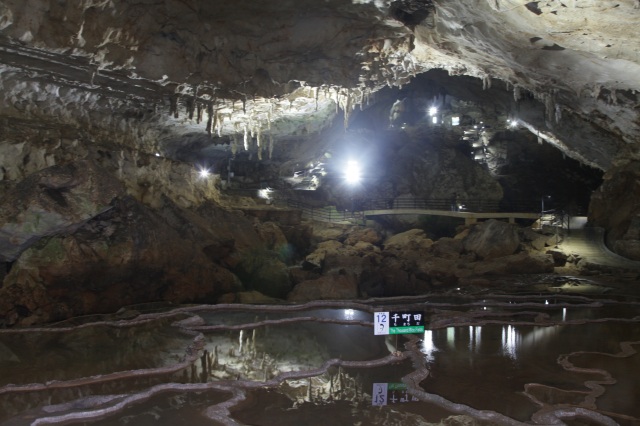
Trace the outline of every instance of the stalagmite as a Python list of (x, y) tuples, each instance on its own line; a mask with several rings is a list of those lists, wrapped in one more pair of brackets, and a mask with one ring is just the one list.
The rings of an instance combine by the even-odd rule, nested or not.
[(231, 148), (232, 156), (235, 156), (238, 150), (238, 138), (236, 134), (235, 133), (232, 137), (231, 144)]
[(217, 136), (220, 137), (221, 137), (221, 132), (224, 119), (224, 115), (217, 111), (216, 114), (217, 127), (216, 125), (217, 132)]
[(193, 120), (194, 116), (195, 107), (195, 103), (193, 99), (192, 98), (188, 98), (186, 101), (186, 104), (187, 112), (189, 120)]
[(172, 115), (176, 118), (178, 118), (178, 95), (173, 94), (170, 98), (170, 115)]
[(243, 353), (243, 334), (244, 330), (240, 330), (239, 337), (239, 346), (238, 353), (241, 354)]
[(211, 116), (212, 114), (213, 118), (213, 119), (210, 130), (207, 132), (211, 135), (212, 134), (214, 130), (218, 128), (218, 115), (217, 111), (215, 112), (212, 110)]
[(214, 114), (213, 113), (213, 104), (208, 102), (207, 106), (207, 110), (208, 118), (206, 128), (207, 133), (210, 135), (212, 134)]
[(199, 102), (197, 104), (197, 118), (196, 120), (197, 124), (200, 124), (202, 120), (203, 116), (203, 111), (202, 104), (203, 103)]

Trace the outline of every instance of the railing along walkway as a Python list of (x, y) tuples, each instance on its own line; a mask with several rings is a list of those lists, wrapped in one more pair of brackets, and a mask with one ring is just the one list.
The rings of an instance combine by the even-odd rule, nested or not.
[(352, 210), (339, 211), (334, 206), (324, 207), (316, 207), (294, 200), (287, 200), (287, 206), (301, 210), (304, 217), (319, 221), (341, 223), (360, 223), (368, 216), (391, 215), (435, 215), (462, 218), (467, 224), (474, 223), (479, 219), (507, 219), (513, 223), (516, 218), (531, 219), (535, 220), (540, 217), (540, 212), (524, 211), (525, 203), (521, 204), (516, 207), (512, 207), (514, 211), (504, 211), (498, 202), (483, 200), (466, 200), (464, 205), (454, 205), (451, 200), (435, 199), (428, 200), (412, 199), (397, 199), (393, 200), (368, 200), (359, 203), (355, 201)]

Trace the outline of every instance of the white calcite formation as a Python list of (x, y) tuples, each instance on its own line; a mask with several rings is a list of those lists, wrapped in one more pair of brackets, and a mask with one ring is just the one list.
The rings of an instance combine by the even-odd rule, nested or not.
[[(605, 170), (615, 161), (636, 157), (639, 134), (636, 91), (640, 89), (640, 60), (636, 28), (640, 13), (637, 1), (627, 0), (611, 3), (593, 1), (529, 2), (512, 0), (462, 1), (351, 1), (347, 0), (268, 2), (237, 1), (225, 2), (167, 0), (160, 2), (111, 0), (70, 2), (1, 0), (0, 4), (0, 28), (1, 116), (105, 130), (114, 141), (143, 146), (150, 151), (181, 134), (199, 133), (251, 139), (233, 148), (256, 151), (258, 158), (267, 159), (283, 135), (318, 133), (338, 113), (347, 123), (352, 110), (367, 103), (373, 94), (384, 86), (402, 87), (415, 75), (434, 68), (481, 78), (485, 89), (500, 84), (511, 89), (516, 100), (530, 93), (544, 105), (547, 113), (529, 126), (573, 157)], [(597, 140), (598, 148), (579, 138), (553, 134), (563, 119), (577, 120), (584, 126), (597, 126), (606, 136)], [(592, 158), (595, 151), (604, 150), (603, 158)]]

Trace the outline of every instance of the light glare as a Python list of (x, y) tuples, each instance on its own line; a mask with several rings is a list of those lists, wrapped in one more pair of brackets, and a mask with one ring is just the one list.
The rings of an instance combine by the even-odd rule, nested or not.
[(199, 173), (200, 178), (205, 179), (209, 177), (210, 173), (210, 172), (207, 168), (201, 167), (199, 171), (198, 173)]
[(429, 114), (430, 116), (434, 116), (436, 113), (437, 115), (438, 109), (435, 107), (430, 107), (429, 110)]
[(353, 184), (358, 183), (361, 179), (361, 171), (360, 166), (357, 161), (349, 160), (347, 164), (345, 171), (345, 179), (348, 183)]

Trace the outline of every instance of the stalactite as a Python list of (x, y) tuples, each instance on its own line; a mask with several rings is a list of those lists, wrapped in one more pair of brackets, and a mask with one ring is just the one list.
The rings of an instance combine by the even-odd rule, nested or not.
[(513, 95), (515, 102), (519, 102), (519, 101), (521, 98), (521, 88), (520, 86), (514, 85), (513, 90)]
[(274, 143), (273, 138), (271, 134), (269, 134), (269, 146), (268, 151), (269, 159), (272, 159), (273, 151), (274, 147)]
[(551, 94), (545, 94), (544, 97), (544, 103), (545, 107), (546, 119), (550, 122), (554, 119), (555, 109), (555, 100), (553, 95)]
[(597, 84), (594, 86), (593, 95), (594, 99), (596, 99), (599, 97), (602, 87), (601, 85)]
[(242, 107), (243, 113), (247, 114), (246, 113), (246, 98), (243, 98), (242, 101)]
[(315, 107), (315, 111), (318, 111), (318, 105), (320, 88), (319, 87), (315, 87), (314, 89)]
[(344, 109), (344, 128), (347, 129), (348, 127), (348, 123), (351, 110), (351, 96), (350, 89), (347, 89), (346, 93), (346, 97)]
[(257, 146), (260, 147), (261, 147), (261, 129), (259, 126), (256, 133), (256, 138)]
[(340, 98), (339, 89), (337, 86), (335, 89), (335, 98), (336, 110), (335, 108), (336, 115), (339, 111), (339, 106), (340, 108), (339, 102), (340, 104)]
[(491, 88), (492, 81), (491, 83), (491, 78), (489, 75), (485, 75), (482, 80), (483, 82), (483, 90), (486, 90), (490, 88)]
[(562, 112), (561, 108), (559, 104), (556, 104), (555, 107), (555, 122), (558, 123), (560, 122), (562, 116)]
[(247, 151), (249, 150), (248, 135), (248, 131), (246, 123), (244, 126), (244, 150)]

